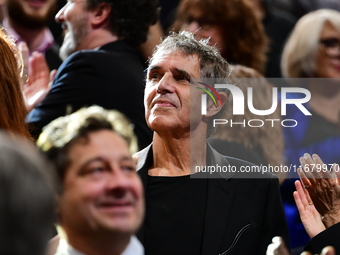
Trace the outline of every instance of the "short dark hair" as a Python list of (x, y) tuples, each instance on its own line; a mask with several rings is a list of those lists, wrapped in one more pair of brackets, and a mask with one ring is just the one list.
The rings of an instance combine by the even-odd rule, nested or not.
[(81, 139), (85, 139), (86, 142), (90, 133), (103, 130), (111, 130), (124, 138), (128, 145), (131, 153), (134, 153), (138, 151), (137, 140), (129, 121), (123, 114), (115, 110), (107, 110), (98, 106), (93, 106), (86, 108), (82, 108), (74, 113), (56, 119), (44, 127), (43, 131), (37, 141), (37, 145), (46, 155), (49, 160), (55, 165), (57, 172), (59, 185), (63, 188), (63, 181), (68, 167), (70, 163), (68, 155), (70, 148)]
[[(196, 55), (198, 58), (200, 71), (200, 75), (203, 81), (208, 84), (213, 80), (214, 83), (225, 84), (230, 83), (229, 79), (230, 71), (229, 65), (225, 59), (221, 55), (218, 50), (214, 47), (209, 45), (209, 39), (205, 39), (199, 40), (195, 39), (194, 34), (190, 32), (186, 31), (182, 31), (178, 33), (172, 32), (158, 45), (157, 45), (154, 53), (152, 57), (150, 58), (149, 63), (151, 63), (154, 57), (158, 52), (163, 51), (179, 51), (185, 55)], [(213, 119), (218, 118), (222, 113), (226, 104), (224, 104), (220, 111), (209, 120), (207, 133), (207, 137), (210, 137), (215, 131), (215, 127), (213, 127)], [(218, 91), (224, 91), (227, 95), (231, 92), (226, 89), (215, 89)], [(215, 84), (210, 84), (212, 86)]]
[(109, 3), (111, 7), (110, 22), (110, 30), (119, 36), (124, 38), (124, 40), (134, 46), (138, 46), (146, 41), (148, 33), (149, 27), (154, 24), (155, 24), (158, 19), (158, 0), (87, 0), (86, 8), (90, 10), (95, 9), (99, 4), (104, 2)]
[(23, 140), (18, 137), (11, 137), (2, 131), (0, 133), (0, 235), (0, 254), (23, 255), (44, 255), (46, 251), (46, 246), (48, 241), (53, 235), (53, 224), (56, 218), (55, 215), (56, 206), (55, 195), (55, 179), (53, 175), (52, 166), (48, 164), (30, 141)]

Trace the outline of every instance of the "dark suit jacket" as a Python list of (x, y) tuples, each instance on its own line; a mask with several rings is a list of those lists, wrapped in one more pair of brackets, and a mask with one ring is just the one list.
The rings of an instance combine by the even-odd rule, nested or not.
[(312, 252), (312, 254), (320, 254), (323, 248), (327, 246), (332, 246), (336, 249), (336, 254), (339, 254), (340, 250), (340, 237), (339, 239), (340, 233), (340, 223), (338, 223), (334, 225), (321, 232), (310, 240), (308, 244), (304, 249), (304, 250)]
[(145, 122), (143, 100), (144, 91), (145, 83), (144, 85), (143, 67), (136, 49), (127, 44), (123, 41), (117, 41), (105, 45), (97, 50), (83, 50), (75, 53), (68, 57), (60, 67), (54, 80), (50, 91), (44, 100), (34, 109), (29, 114), (27, 118), (27, 122), (35, 127), (32, 131), (33, 137), (38, 137), (43, 127), (56, 118), (77, 110), (82, 107), (94, 105), (98, 105), (108, 109), (116, 109), (123, 113), (131, 120), (135, 127), (135, 132), (138, 138), (140, 148), (143, 148), (150, 143), (152, 134)]
[(51, 48), (46, 51), (45, 54), (45, 58), (47, 63), (50, 70), (58, 69), (62, 63), (62, 61), (59, 56), (59, 52), (60, 46), (55, 42), (54, 42)]
[[(279, 192), (279, 185), (277, 177), (271, 173), (261, 174), (257, 173), (244, 176), (236, 172), (234, 173), (216, 173), (209, 176), (208, 184), (207, 203), (202, 250), (201, 255), (216, 255), (221, 254), (248, 255), (265, 255), (267, 247), (274, 236), (282, 236), (289, 248), (289, 239), (288, 230)], [(242, 166), (255, 166), (247, 162), (233, 158), (223, 156), (207, 145), (207, 159), (210, 165), (229, 166), (235, 166), (238, 170)], [(138, 153), (139, 159), (138, 158), (137, 170), (142, 180), (145, 189), (147, 189), (147, 182), (148, 170), (152, 165), (153, 158), (152, 145)], [(137, 236), (143, 244), (144, 238), (143, 225)], [(179, 246), (177, 255), (183, 255)], [(152, 201), (146, 201), (146, 203), (152, 203)], [(167, 255), (165, 251), (162, 255)]]

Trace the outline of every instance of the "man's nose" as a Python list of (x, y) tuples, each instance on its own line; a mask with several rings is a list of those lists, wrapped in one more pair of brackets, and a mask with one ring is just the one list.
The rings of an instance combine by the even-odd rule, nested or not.
[(173, 93), (175, 90), (175, 80), (171, 73), (166, 73), (159, 82), (156, 87), (157, 92), (162, 94), (167, 93)]
[(56, 14), (55, 19), (56, 22), (61, 24), (64, 23), (64, 12), (66, 5), (64, 7), (60, 9), (58, 13)]
[(130, 189), (132, 185), (132, 181), (126, 174), (118, 172), (114, 173), (112, 173), (107, 177), (106, 184), (106, 188), (107, 192), (114, 194), (117, 198), (124, 196), (126, 192)]

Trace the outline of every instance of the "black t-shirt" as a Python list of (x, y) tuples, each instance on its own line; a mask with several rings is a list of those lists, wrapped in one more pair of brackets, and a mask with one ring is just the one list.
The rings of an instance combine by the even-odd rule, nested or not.
[(201, 249), (203, 237), (206, 203), (207, 179), (195, 179), (188, 176), (170, 177), (160, 177), (148, 176), (148, 180), (146, 192), (146, 201), (154, 201), (146, 204), (146, 215), (144, 229), (145, 241), (144, 246), (146, 255), (196, 255), (201, 253)]

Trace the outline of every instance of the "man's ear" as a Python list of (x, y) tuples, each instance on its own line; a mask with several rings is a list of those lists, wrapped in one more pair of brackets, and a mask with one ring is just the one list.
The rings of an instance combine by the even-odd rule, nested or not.
[(207, 107), (207, 109), (206, 116), (209, 117), (216, 115), (222, 108), (223, 106), (226, 102), (228, 97), (226, 93), (224, 92), (218, 92), (218, 93), (220, 97), (221, 101), (220, 100), (216, 100), (216, 105), (212, 100), (208, 100)]
[(91, 11), (92, 15), (91, 20), (91, 24), (94, 26), (99, 26), (106, 22), (111, 12), (111, 7), (109, 3), (103, 2), (102, 2), (93, 10)]

